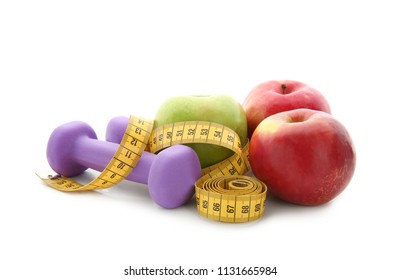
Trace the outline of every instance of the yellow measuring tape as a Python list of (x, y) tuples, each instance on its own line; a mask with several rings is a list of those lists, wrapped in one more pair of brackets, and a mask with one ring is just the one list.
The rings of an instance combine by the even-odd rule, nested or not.
[(171, 124), (167, 124), (154, 129), (150, 138), (150, 152), (155, 153), (163, 149), (176, 144), (180, 144), (201, 143), (218, 145), (229, 149), (233, 151), (234, 155), (223, 161), (212, 166), (202, 169), (202, 175), (207, 176), (202, 180), (217, 176), (238, 174), (239, 175), (246, 173), (250, 169), (248, 157), (248, 144), (243, 148), (239, 137), (235, 131), (229, 128), (217, 123), (201, 121), (189, 121), (187, 122), (179, 122)]
[[(250, 169), (249, 162), (248, 143), (243, 147), (240, 138), (235, 131), (218, 123), (199, 121), (178, 122), (166, 125), (153, 129), (153, 121), (131, 116), (123, 138), (117, 151), (105, 169), (98, 177), (88, 184), (82, 185), (69, 178), (58, 176), (40, 177), (46, 184), (60, 191), (84, 191), (108, 188), (124, 180), (139, 161), (141, 155), (147, 146), (153, 154), (165, 148), (178, 144), (198, 143), (213, 144), (227, 148), (235, 152), (232, 156), (221, 162), (202, 170), (202, 177), (195, 183), (196, 198), (198, 211), (201, 215), (211, 219), (226, 222), (242, 222), (255, 220), (263, 214), (266, 195), (266, 186), (254, 178), (242, 176)], [(210, 186), (215, 183), (219, 186), (216, 194)]]

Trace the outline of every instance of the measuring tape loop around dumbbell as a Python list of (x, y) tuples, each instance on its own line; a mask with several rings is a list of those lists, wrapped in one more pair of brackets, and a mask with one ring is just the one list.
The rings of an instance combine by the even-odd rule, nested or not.
[(153, 121), (141, 118), (135, 116), (131, 116), (127, 127), (121, 142), (116, 152), (104, 170), (93, 180), (90, 183), (83, 185), (70, 178), (57, 175), (56, 176), (40, 177), (46, 184), (58, 190), (70, 192), (75, 191), (85, 191), (109, 188), (123, 181), (131, 172), (138, 162), (143, 152), (147, 145), (153, 126)]
[(197, 143), (212, 144), (227, 148), (235, 152), (232, 156), (225, 160), (202, 170), (203, 177), (203, 181), (209, 178), (218, 176), (235, 175), (241, 175), (250, 170), (249, 159), (249, 142), (243, 147), (239, 136), (235, 131), (218, 123), (202, 121), (189, 121), (185, 122), (179, 122), (163, 125), (153, 130), (150, 139), (149, 149), (152, 153), (156, 153), (161, 150), (176, 144), (186, 144)]
[[(232, 176), (240, 176), (250, 170), (249, 159), (249, 142), (242, 146), (240, 138), (236, 132), (229, 128), (217, 123), (201, 121), (192, 121), (172, 123), (153, 129), (153, 121), (134, 116), (130, 116), (129, 122), (120, 144), (115, 154), (106, 167), (99, 176), (87, 184), (83, 185), (68, 177), (59, 176), (39, 177), (48, 185), (60, 191), (83, 191), (105, 189), (117, 184), (126, 178), (137, 164), (144, 150), (149, 149), (151, 153), (156, 153), (168, 147), (178, 144), (200, 143), (217, 145), (231, 150), (235, 153), (225, 160), (202, 170), (202, 175), (196, 183), (195, 188), (197, 202), (206, 200), (211, 201), (211, 205), (216, 204), (215, 200), (219, 199), (221, 205), (227, 207), (228, 213), (222, 214), (210, 209), (205, 214), (204, 207), (200, 207), (198, 202), (198, 210), (201, 215), (211, 219), (226, 222), (241, 222), (253, 220), (263, 215), (266, 191), (256, 194), (242, 194), (234, 188), (222, 188), (230, 193), (215, 193), (213, 188), (209, 190), (208, 186), (200, 188), (199, 186), (216, 182), (217, 178), (223, 178), (224, 182), (233, 178), (240, 179)], [(248, 185), (257, 186), (259, 191), (261, 182), (249, 177), (241, 178), (242, 182), (247, 188), (238, 187), (244, 191), (248, 190)], [(251, 207), (247, 213), (240, 213), (238, 209), (245, 212), (247, 207)]]

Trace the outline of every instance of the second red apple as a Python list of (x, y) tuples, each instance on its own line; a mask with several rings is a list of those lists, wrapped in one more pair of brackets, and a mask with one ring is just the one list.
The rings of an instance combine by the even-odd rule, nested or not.
[(300, 108), (304, 108), (322, 111), (330, 113), (330, 107), (324, 96), (317, 90), (301, 82), (290, 80), (285, 80), (281, 81), (271, 80), (260, 84), (251, 91), (243, 102), (243, 107), (246, 114), (248, 125), (248, 137), (250, 140), (254, 131), (260, 122), (269, 116), (277, 113)]

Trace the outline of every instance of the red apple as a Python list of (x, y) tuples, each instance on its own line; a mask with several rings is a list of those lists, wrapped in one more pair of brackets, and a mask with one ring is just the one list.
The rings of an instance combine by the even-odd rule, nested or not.
[(343, 191), (351, 180), (355, 169), (356, 159), (355, 150), (350, 136), (345, 127), (330, 114), (316, 110), (304, 109), (298, 109), (275, 114), (265, 119), (257, 126), (250, 143), (250, 162), (254, 175), (266, 184), (272, 194), (286, 201), (303, 205), (321, 205), (333, 199)]
[(285, 80), (281, 81), (268, 81), (258, 85), (247, 96), (243, 103), (243, 107), (247, 117), (248, 127), (248, 138), (251, 139), (253, 132), (259, 123), (269, 116), (281, 112), (301, 108), (305, 108), (322, 111), (330, 113), (330, 108), (328, 103), (324, 96), (317, 90), (301, 82), (289, 80)]

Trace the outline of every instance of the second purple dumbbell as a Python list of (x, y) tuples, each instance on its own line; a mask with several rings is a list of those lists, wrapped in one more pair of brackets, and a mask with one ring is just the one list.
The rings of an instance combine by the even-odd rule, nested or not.
[[(147, 184), (150, 196), (157, 204), (165, 208), (176, 208), (187, 202), (194, 195), (194, 183), (201, 177), (201, 168), (199, 160), (195, 152), (189, 147), (182, 145), (176, 145), (163, 151), (156, 155), (145, 151), (142, 155), (138, 163), (126, 179), (140, 183)], [(53, 131), (48, 142), (47, 151), (47, 156), (49, 164), (54, 171), (63, 176), (70, 177), (77, 176), (89, 168), (100, 171), (103, 171), (118, 149), (119, 145), (111, 142), (98, 140), (95, 132), (88, 124), (78, 121), (74, 121), (60, 126)]]

